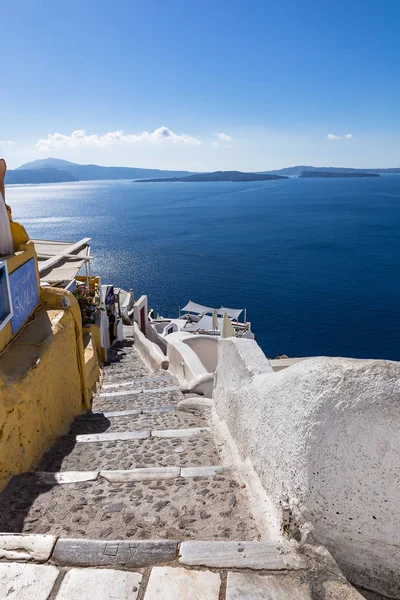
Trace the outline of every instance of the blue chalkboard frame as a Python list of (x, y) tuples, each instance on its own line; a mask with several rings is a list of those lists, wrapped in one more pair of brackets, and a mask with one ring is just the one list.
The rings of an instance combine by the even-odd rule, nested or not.
[(11, 319), (12, 333), (15, 334), (21, 327), (39, 304), (39, 294), (36, 275), (36, 265), (33, 258), (26, 262), (10, 274), (9, 278), (13, 315)]
[(6, 324), (10, 321), (13, 315), (12, 303), (11, 299), (9, 279), (7, 261), (3, 260), (4, 261), (0, 261), (0, 331), (4, 328)]

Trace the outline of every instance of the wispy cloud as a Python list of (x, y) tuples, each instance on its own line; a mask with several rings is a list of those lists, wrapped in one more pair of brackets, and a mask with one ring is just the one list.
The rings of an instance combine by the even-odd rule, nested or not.
[(0, 140), (0, 145), (15, 145), (15, 142), (14, 142), (10, 140)]
[(225, 133), (221, 132), (219, 133), (215, 133), (215, 136), (219, 138), (220, 140), (225, 141), (231, 141), (232, 139), (232, 137)]
[[(341, 138), (342, 137), (331, 133), (328, 133), (327, 138), (328, 136), (328, 140), (340, 140)], [(350, 133), (343, 135), (343, 138), (348, 139), (352, 139), (353, 135)]]
[(212, 142), (211, 145), (216, 147), (220, 145), (218, 142)]
[(145, 131), (139, 134), (125, 133), (121, 130), (107, 133), (103, 135), (93, 134), (88, 134), (83, 130), (74, 130), (71, 135), (67, 135), (59, 133), (48, 134), (47, 138), (43, 139), (39, 139), (36, 145), (39, 151), (47, 152), (62, 147), (104, 147), (116, 144), (158, 143), (189, 144), (197, 145), (202, 143), (199, 139), (185, 134), (178, 134), (163, 126), (151, 132)]

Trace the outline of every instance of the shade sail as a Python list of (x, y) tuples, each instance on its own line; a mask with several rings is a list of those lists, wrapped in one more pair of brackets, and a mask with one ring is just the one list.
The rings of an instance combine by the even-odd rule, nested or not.
[(189, 301), (186, 306), (181, 309), (188, 312), (192, 312), (200, 314), (203, 313), (211, 313), (215, 310), (213, 308), (209, 307), (190, 301)]
[(88, 243), (90, 238), (85, 238), (78, 243), (47, 240), (33, 240), (38, 258), (38, 266), (41, 280), (51, 283), (66, 281), (71, 281), (76, 275), (88, 259), (90, 250)]
[(238, 319), (239, 315), (243, 312), (244, 309), (234, 309), (222, 307), (218, 310), (218, 314), (223, 316), (226, 312), (229, 318)]
[(217, 309), (199, 304), (195, 303), (196, 302), (189, 301), (187, 305), (180, 310), (197, 313), (199, 314), (204, 313), (212, 313), (216, 310), (218, 315), (223, 317), (226, 312), (229, 318), (234, 319), (238, 319), (239, 315), (243, 312), (244, 309), (237, 309), (222, 307)]

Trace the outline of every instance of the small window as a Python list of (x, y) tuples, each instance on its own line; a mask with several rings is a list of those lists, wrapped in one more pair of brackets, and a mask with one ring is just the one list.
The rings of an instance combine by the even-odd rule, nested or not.
[(172, 327), (168, 329), (168, 334), (170, 334), (174, 332), (174, 328)]
[(0, 331), (12, 317), (12, 306), (10, 292), (9, 280), (7, 266), (7, 261), (0, 261)]

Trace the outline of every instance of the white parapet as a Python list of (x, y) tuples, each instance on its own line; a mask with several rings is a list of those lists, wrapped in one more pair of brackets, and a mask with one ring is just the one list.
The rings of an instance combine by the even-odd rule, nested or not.
[(155, 371), (162, 369), (168, 370), (169, 365), (169, 361), (158, 346), (147, 338), (140, 330), (138, 325), (135, 320), (134, 325), (134, 334), (135, 346), (146, 364), (147, 364), (149, 368)]
[(298, 535), (326, 546), (350, 580), (362, 586), (393, 597), (400, 597), (400, 558), (399, 554), (400, 524), (398, 513), (400, 502), (399, 470), (400, 466), (400, 363), (381, 360), (362, 360), (322, 357), (305, 360), (275, 373), (255, 341), (229, 338), (218, 341), (218, 364), (213, 398), (218, 417), (225, 422), (243, 461), (249, 459), (265, 490), (289, 529), (298, 530)]

